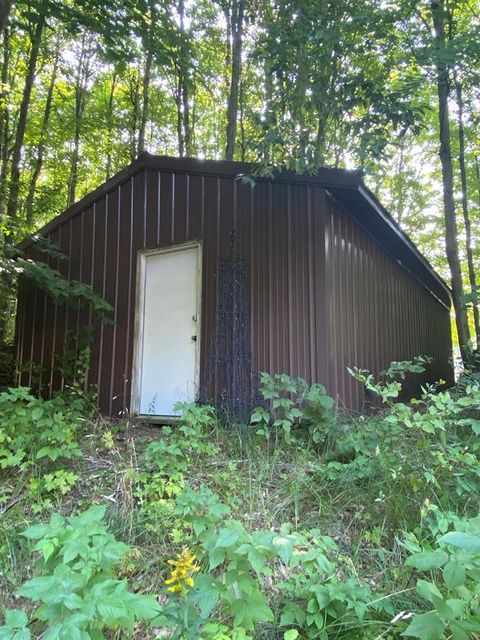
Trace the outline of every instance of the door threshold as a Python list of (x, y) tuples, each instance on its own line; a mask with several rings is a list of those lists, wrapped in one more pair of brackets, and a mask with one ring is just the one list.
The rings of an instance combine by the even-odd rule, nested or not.
[(140, 415), (133, 416), (132, 419), (135, 422), (140, 422), (154, 424), (161, 426), (164, 425), (176, 424), (180, 422), (181, 416), (156, 415), (150, 414), (138, 414)]

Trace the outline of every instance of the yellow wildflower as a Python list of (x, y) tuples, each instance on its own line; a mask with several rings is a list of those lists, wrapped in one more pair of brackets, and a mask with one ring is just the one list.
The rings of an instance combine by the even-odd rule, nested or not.
[(177, 593), (182, 596), (186, 594), (189, 588), (194, 586), (193, 574), (200, 571), (200, 567), (195, 563), (196, 557), (188, 548), (184, 548), (181, 553), (177, 554), (176, 558), (167, 562), (172, 566), (169, 578), (164, 582), (168, 586), (168, 590), (172, 592)]

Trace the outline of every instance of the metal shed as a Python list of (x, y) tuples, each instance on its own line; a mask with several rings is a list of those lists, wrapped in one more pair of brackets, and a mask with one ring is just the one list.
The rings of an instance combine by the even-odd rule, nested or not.
[[(168, 403), (177, 392), (178, 400), (193, 399), (204, 375), (214, 326), (217, 262), (228, 249), (230, 232), (235, 229), (237, 250), (248, 264), (253, 358), (259, 371), (288, 374), (323, 383), (342, 407), (361, 410), (364, 399), (363, 390), (345, 368), (356, 366), (378, 373), (392, 360), (404, 360), (423, 353), (434, 358), (431, 366), (414, 384), (453, 379), (451, 359), (450, 294), (446, 285), (365, 185), (359, 172), (324, 168), (306, 176), (284, 172), (271, 179), (259, 178), (254, 188), (237, 177), (252, 172), (251, 164), (155, 156), (144, 153), (133, 163), (38, 231), (70, 257), (67, 263), (48, 257), (49, 263), (70, 277), (90, 284), (114, 306), (114, 325), (102, 325), (86, 311), (57, 306), (40, 291), (22, 287), (19, 295), (16, 341), (19, 385), (32, 385), (33, 381), (48, 395), (66, 384), (55, 362), (68, 332), (78, 333), (83, 327), (96, 326), (87, 384), (97, 385), (100, 408), (109, 415), (146, 413), (141, 378), (157, 379), (158, 391)], [(181, 392), (166, 388), (184, 375), (186, 384)], [(42, 259), (33, 245), (23, 244), (30, 257)], [(150, 354), (145, 344), (152, 338)]]

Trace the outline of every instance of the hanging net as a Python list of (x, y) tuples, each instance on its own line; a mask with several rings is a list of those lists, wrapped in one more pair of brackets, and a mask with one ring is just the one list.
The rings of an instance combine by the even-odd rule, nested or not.
[(212, 404), (216, 407), (219, 414), (231, 422), (248, 422), (253, 408), (262, 403), (259, 391), (259, 376), (253, 365), (251, 346), (250, 317), (248, 298), (248, 282), (246, 262), (233, 256), (219, 259), (217, 273), (217, 299), (213, 339), (207, 363), (205, 378), (199, 394), (199, 402)]

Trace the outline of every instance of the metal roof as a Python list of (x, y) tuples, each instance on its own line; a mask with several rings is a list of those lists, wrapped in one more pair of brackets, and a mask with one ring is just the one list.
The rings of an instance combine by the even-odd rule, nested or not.
[[(298, 174), (288, 171), (281, 171), (270, 177), (255, 176), (255, 165), (250, 163), (157, 156), (144, 152), (134, 161), (107, 181), (81, 199), (36, 232), (41, 235), (51, 232), (112, 190), (118, 185), (144, 169), (181, 172), (195, 174), (230, 177), (235, 177), (240, 175), (253, 176), (255, 181), (271, 180), (278, 182), (314, 184), (324, 187), (331, 196), (349, 215), (353, 215), (404, 267), (415, 275), (444, 305), (451, 306), (450, 289), (386, 209), (362, 181), (363, 172), (322, 167), (310, 173)], [(27, 238), (18, 246), (23, 249), (30, 244), (32, 240)]]

